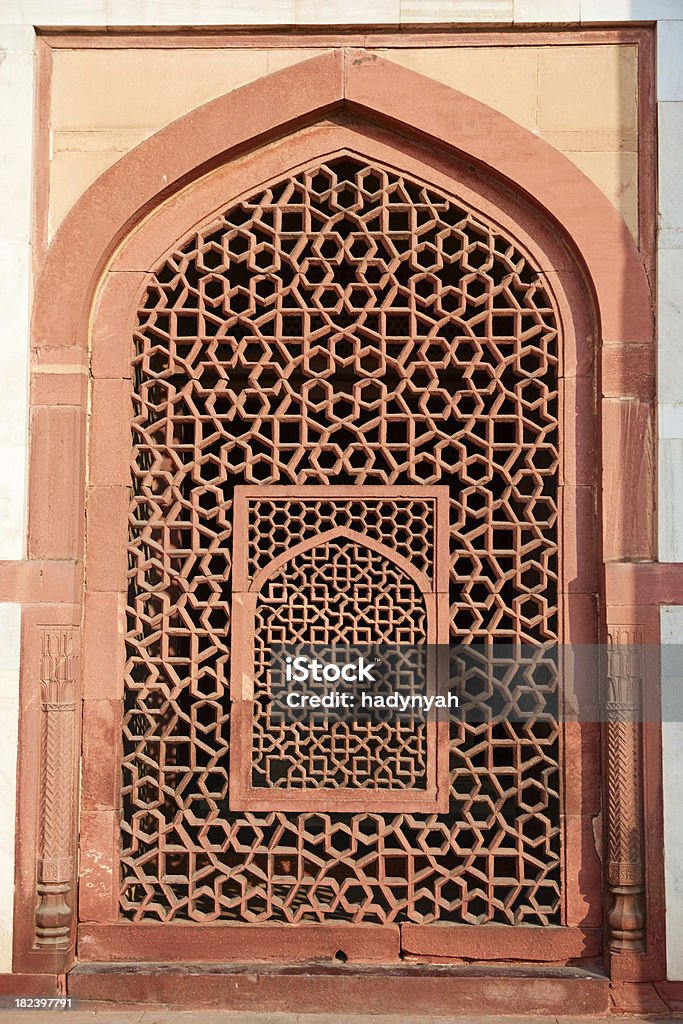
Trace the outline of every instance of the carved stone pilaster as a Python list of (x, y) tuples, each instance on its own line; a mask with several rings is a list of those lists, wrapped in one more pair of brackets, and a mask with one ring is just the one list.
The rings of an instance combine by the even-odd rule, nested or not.
[(608, 913), (609, 945), (612, 953), (644, 951), (645, 917), (643, 850), (641, 742), (642, 632), (636, 627), (610, 627), (608, 634), (608, 659), (606, 692), (608, 851), (607, 878), (611, 901)]
[(38, 903), (35, 921), (35, 944), (38, 948), (59, 949), (69, 947), (73, 914), (71, 894), (73, 883), (75, 856), (74, 845), (75, 785), (76, 761), (75, 754), (76, 732), (78, 631), (70, 628), (46, 627), (41, 629), (41, 780), (37, 882)]

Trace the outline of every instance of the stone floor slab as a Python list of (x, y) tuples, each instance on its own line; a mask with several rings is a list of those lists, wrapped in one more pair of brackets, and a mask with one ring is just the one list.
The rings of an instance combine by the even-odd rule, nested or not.
[(467, 1016), (447, 1017), (427, 1016), (408, 1012), (403, 1015), (317, 1014), (281, 1014), (201, 1010), (191, 1011), (156, 1010), (104, 1009), (85, 1007), (79, 1010), (64, 1011), (0, 1010), (0, 1024), (67, 1024), (180, 1024), (683, 1024), (683, 1016), (675, 1015), (666, 1018), (647, 1016), (556, 1017), (552, 1016)]
[(267, 1024), (299, 1024), (299, 1014), (263, 1014), (251, 1012), (237, 1012), (204, 1010), (190, 1011), (176, 1011), (172, 1012), (160, 1010), (145, 1012), (142, 1018), (141, 1024), (199, 1024)]
[(263, 1014), (251, 1012), (214, 1011), (208, 1010), (186, 1011), (170, 1011), (157, 1010), (144, 1012), (140, 1024), (196, 1024), (241, 1024), (298, 1024), (301, 1019), (298, 1014)]
[[(506, 1017), (486, 1015), (488, 1016), (462, 1016), (432, 1017), (432, 1024), (511, 1024), (543, 1024), (563, 1024), (564, 1019), (547, 1015)], [(599, 1018), (593, 1017), (589, 1019), (594, 1024), (608, 1018)], [(404, 1024), (407, 1024), (406, 1018), (403, 1018)]]
[(144, 1013), (143, 1009), (135, 1010), (116, 1011), (111, 1009), (99, 1011), (86, 1008), (76, 1010), (63, 1011), (59, 1010), (45, 1010), (41, 1011), (16, 1009), (0, 1009), (0, 1024), (90, 1024), (140, 1024)]
[(339, 1014), (329, 1013), (319, 1014), (299, 1014), (297, 1020), (297, 1024), (371, 1024), (411, 1024), (433, 1024), (435, 1018), (431, 1015), (409, 1014), (411, 1015), (399, 1014), (375, 1016), (356, 1014)]

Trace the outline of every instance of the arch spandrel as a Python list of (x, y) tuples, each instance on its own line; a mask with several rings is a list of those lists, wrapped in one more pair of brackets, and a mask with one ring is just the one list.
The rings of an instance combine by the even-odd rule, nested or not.
[(357, 61), (351, 49), (320, 55), (235, 90), (183, 116), (126, 154), (90, 187), (66, 217), (46, 257), (34, 308), (35, 343), (46, 346), (53, 335), (49, 296), (64, 292), (65, 320), (58, 344), (70, 346), (81, 344), (97, 279), (116, 249), (152, 209), (216, 167), (259, 145), (288, 135), (303, 124), (315, 123), (334, 111), (347, 109), (379, 126), (396, 127), (452, 156), (464, 158), (521, 194), (560, 228), (579, 261), (585, 264), (597, 298), (607, 342), (647, 341), (652, 329), (652, 309), (649, 285), (633, 239), (620, 216), (601, 192), (574, 164), (542, 139), (486, 105), (458, 91), (373, 55)]

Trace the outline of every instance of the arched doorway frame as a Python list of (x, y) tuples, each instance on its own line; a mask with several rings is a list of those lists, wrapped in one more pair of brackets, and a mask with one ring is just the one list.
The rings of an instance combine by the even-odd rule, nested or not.
[[(604, 196), (563, 156), (523, 128), (467, 96), (360, 51), (348, 49), (317, 57), (217, 99), (165, 128), (105, 172), (74, 207), (50, 249), (36, 291), (32, 337), (35, 377), (42, 383), (55, 363), (63, 379), (88, 367), (88, 342), (92, 325), (92, 374), (106, 381), (126, 380), (127, 353), (109, 344), (116, 311), (121, 312), (121, 291), (108, 309), (109, 294), (101, 293), (98, 316), (91, 322), (95, 295), (107, 265), (129, 287), (128, 300), (141, 284), (134, 271), (116, 264), (116, 251), (163, 202), (167, 213), (191, 183), (247, 153), (332, 114), (347, 113), (429, 144), (447, 161), (454, 156), (513, 190), (514, 203), (534, 208), (556, 229), (567, 254), (567, 269), (580, 267), (595, 303), (602, 450), (610, 453), (603, 461), (602, 548), (604, 562), (652, 559), (653, 425), (647, 394), (624, 397), (624, 384), (645, 351), (653, 353), (652, 305), (647, 279), (635, 246), (623, 222)], [(84, 563), (83, 499), (86, 480), (86, 399), (70, 400), (56, 387), (52, 398), (33, 388), (29, 555)], [(41, 800), (39, 771), (22, 778), (19, 796), (18, 898), (16, 902), (15, 969), (48, 972), (71, 962), (72, 946), (50, 952), (34, 947), (34, 917)], [(108, 541), (106, 526), (112, 514), (122, 519), (121, 488), (110, 484), (121, 470), (122, 436), (90, 470), (90, 554), (87, 568), (89, 585), (98, 596), (90, 613), (90, 629), (122, 614), (102, 599), (107, 592), (93, 584)], [(644, 858), (649, 865), (647, 952), (627, 952), (613, 958), (612, 975), (625, 978), (652, 977), (661, 956), (656, 911), (661, 899), (661, 877), (653, 858)], [(83, 610), (67, 589), (64, 600), (25, 616), (25, 636), (32, 638), (69, 629), (77, 652)], [(117, 661), (89, 662), (94, 652), (85, 644), (82, 679), (73, 674), (75, 696), (107, 698), (107, 676), (118, 671)], [(646, 803), (658, 823), (658, 736), (650, 731), (643, 752)], [(24, 698), (19, 743), (30, 748), (40, 736), (41, 714), (35, 700)], [(36, 691), (40, 674), (37, 657), (27, 657), (23, 666), (22, 692)], [(58, 770), (57, 783), (73, 802), (75, 791), (74, 765)], [(605, 608), (601, 624), (637, 626), (623, 610)], [(593, 349), (593, 324), (579, 323), (579, 349)], [(122, 395), (111, 387), (107, 399), (118, 403)], [(582, 520), (586, 529), (595, 510), (588, 508)], [(91, 873), (88, 884), (96, 890), (101, 881)], [(634, 826), (613, 820), (613, 830)], [(639, 793), (640, 779), (633, 778), (634, 792)], [(637, 493), (648, 499), (639, 507)], [(108, 724), (99, 722), (101, 738)], [(658, 824), (650, 838), (657, 843)], [(647, 639), (656, 640), (654, 625)]]

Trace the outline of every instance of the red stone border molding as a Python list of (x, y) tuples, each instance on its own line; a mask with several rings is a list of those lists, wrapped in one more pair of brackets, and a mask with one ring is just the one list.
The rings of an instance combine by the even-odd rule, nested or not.
[[(136, 249), (135, 231), (154, 210), (160, 221), (188, 196), (182, 191), (215, 170), (280, 139), (284, 156), (295, 132), (334, 117), (339, 124), (372, 125), (379, 138), (394, 132), (428, 151), (436, 166), (459, 160), (474, 177), (481, 173), (555, 233), (559, 256), (548, 276), (551, 285), (564, 270), (570, 278), (583, 277), (594, 303), (599, 341), (599, 367), (574, 371), (568, 386), (583, 390), (583, 409), (591, 406), (594, 380), (598, 381), (600, 440), (579, 423), (571, 440), (577, 455), (574, 475), (601, 450), (601, 535), (595, 542), (605, 564), (654, 560), (654, 363), (653, 302), (643, 264), (625, 224), (606, 198), (571, 162), (538, 137), (478, 101), (363, 50), (339, 49), (275, 73), (204, 105), (165, 128), (118, 161), (95, 182), (68, 215), (47, 254), (37, 286), (32, 329), (31, 446), (28, 564), (41, 563), (39, 594), (24, 610), (21, 698), (15, 970), (27, 973), (63, 973), (74, 960), (73, 944), (58, 952), (38, 947), (35, 928), (39, 855), (43, 857), (45, 804), (34, 756), (41, 728), (40, 673), (35, 652), (41, 632), (80, 627), (83, 618), (82, 569), (86, 563), (85, 636), (123, 624), (122, 579), (112, 585), (111, 566), (116, 562), (124, 572), (127, 448), (126, 436), (91, 437), (99, 458), (90, 466), (86, 455), (87, 373), (96, 379), (92, 406), (111, 411), (113, 424), (127, 424), (129, 351), (121, 345), (121, 289), (113, 309), (109, 290), (96, 296), (106, 268), (117, 271), (132, 304), (149, 269), (143, 244), (137, 251), (139, 271), (115, 260), (125, 241), (128, 254)], [(74, 692), (84, 697), (84, 758), (98, 768), (83, 775), (81, 902), (98, 904), (112, 888), (88, 857), (89, 836), (99, 842), (98, 858), (116, 872), (119, 738), (113, 725), (123, 666), (118, 652), (85, 643), (82, 680), (74, 679)], [(611, 976), (628, 982), (663, 978), (662, 867), (648, 851), (662, 848), (659, 731), (642, 729), (640, 748), (648, 829), (643, 831), (643, 888), (647, 903), (643, 947), (612, 953)], [(603, 641), (608, 623), (640, 628), (645, 643), (658, 641), (656, 608), (607, 604), (602, 619)], [(573, 590), (574, 614), (586, 622), (585, 640), (592, 641), (597, 614), (596, 587), (580, 582), (577, 564)], [(591, 530), (595, 515), (593, 487), (576, 487), (575, 475), (569, 483), (577, 515), (576, 530)], [(577, 337), (573, 359), (587, 359), (593, 354), (595, 325), (573, 308)], [(64, 898), (73, 910), (75, 897), (73, 871)], [(86, 480), (89, 558), (84, 562)], [(107, 422), (100, 412), (93, 424), (94, 433)], [(106, 750), (106, 761), (91, 757), (94, 748)], [(656, 699), (656, 680), (648, 680), (652, 700)], [(70, 854), (76, 857), (74, 829)], [(604, 571), (598, 588), (605, 594)]]

